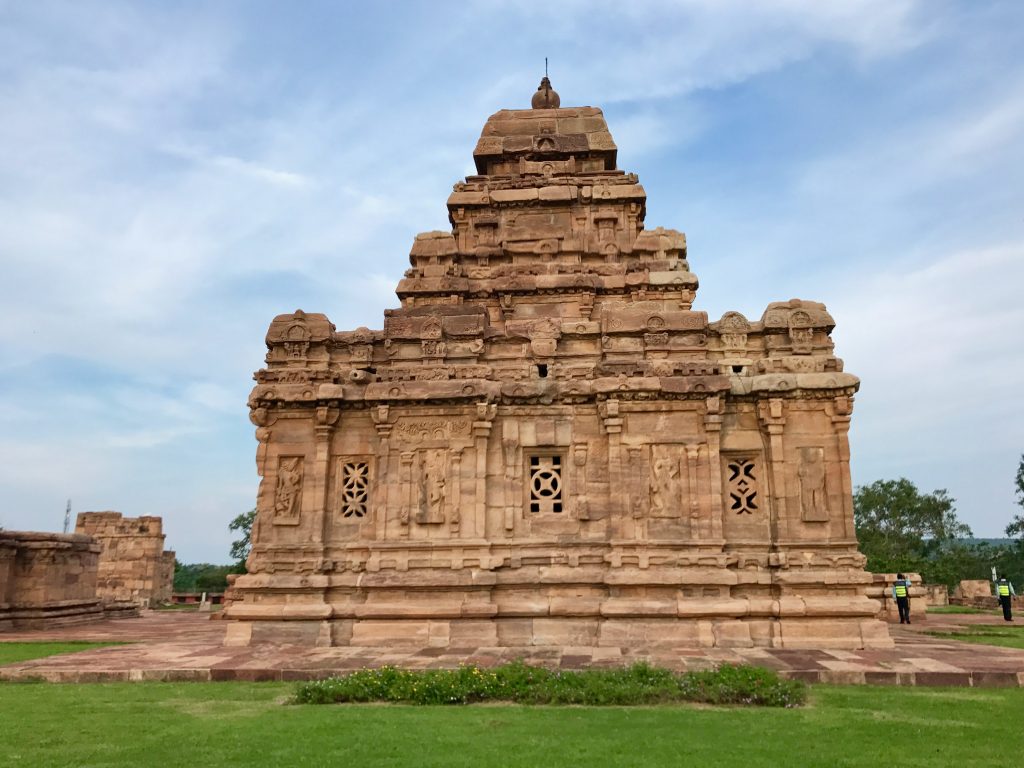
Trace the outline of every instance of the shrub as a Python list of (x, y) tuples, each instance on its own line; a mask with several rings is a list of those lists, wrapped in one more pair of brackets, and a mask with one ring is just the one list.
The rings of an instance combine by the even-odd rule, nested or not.
[(747, 666), (724, 665), (714, 670), (676, 673), (641, 662), (621, 669), (575, 671), (551, 670), (518, 661), (491, 669), (465, 665), (453, 670), (401, 670), (391, 666), (356, 671), (339, 677), (300, 684), (293, 699), (294, 703), (313, 704), (372, 701), (421, 704), (464, 704), (488, 701), (506, 701), (524, 704), (581, 705), (595, 706), (653, 704), (679, 702), (786, 707), (800, 706), (806, 699), (806, 685), (799, 681), (783, 680), (771, 670)]
[(686, 700), (718, 704), (738, 704), (781, 707), (791, 707), (803, 704), (806, 700), (806, 685), (796, 680), (783, 680), (772, 670), (753, 666), (725, 664), (714, 670), (689, 672), (683, 675), (680, 681)]

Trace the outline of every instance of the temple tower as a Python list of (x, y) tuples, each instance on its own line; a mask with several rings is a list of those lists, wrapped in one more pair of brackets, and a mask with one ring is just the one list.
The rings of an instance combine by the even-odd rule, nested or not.
[(397, 292), (401, 307), (385, 311), (383, 330), (337, 331), (325, 315), (300, 312), (275, 317), (267, 334), (268, 355), (249, 402), (258, 442), (257, 465), (261, 480), (248, 574), (237, 579), (227, 611), (229, 644), (287, 639), (320, 644), (479, 646), (525, 645), (887, 647), (893, 644), (864, 588), (870, 583), (854, 534), (847, 434), (857, 378), (843, 371), (829, 335), (835, 323), (821, 303), (796, 300), (771, 303), (758, 321), (730, 311), (715, 322), (693, 306), (698, 285), (681, 231), (645, 228), (646, 193), (635, 175), (617, 169), (617, 149), (600, 108), (565, 108), (545, 77), (529, 110), (502, 110), (488, 118), (474, 152), (477, 173), (456, 184), (447, 202), (452, 230), (418, 235)]

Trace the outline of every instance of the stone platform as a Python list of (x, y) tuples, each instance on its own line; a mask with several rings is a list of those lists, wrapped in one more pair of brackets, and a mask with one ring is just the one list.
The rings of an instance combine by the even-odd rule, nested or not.
[(642, 660), (677, 670), (700, 669), (723, 663), (745, 663), (774, 669), (787, 677), (822, 683), (942, 686), (1024, 686), (1024, 650), (961, 643), (927, 636), (923, 631), (950, 631), (967, 624), (1002, 624), (1000, 617), (984, 615), (942, 615), (908, 627), (892, 626), (894, 649), (850, 651), (836, 650), (741, 648), (695, 648), (657, 649), (605, 647), (454, 648), (386, 649), (363, 647), (314, 648), (283, 644), (263, 644), (246, 647), (224, 647), (225, 621), (210, 621), (207, 614), (146, 611), (141, 619), (130, 622), (103, 621), (92, 625), (44, 630), (22, 630), (4, 634), (4, 641), (79, 640), (133, 643), (0, 666), (0, 681), (39, 679), (54, 682), (173, 681), (294, 681), (315, 679), (350, 670), (387, 665), (416, 669), (451, 668), (464, 664), (491, 666), (521, 658), (531, 664), (563, 668), (614, 667)]

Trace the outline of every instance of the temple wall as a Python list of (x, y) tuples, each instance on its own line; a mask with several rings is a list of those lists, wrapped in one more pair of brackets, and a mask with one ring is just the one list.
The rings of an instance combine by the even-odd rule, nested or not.
[(83, 535), (8, 531), (0, 531), (0, 630), (22, 628), (40, 628), (85, 622), (103, 618), (103, 607), (97, 593), (97, 570), (100, 547), (91, 537)]
[(117, 512), (84, 512), (77, 515), (76, 532), (94, 537), (102, 547), (98, 566), (97, 589), (101, 599), (114, 602), (137, 602), (145, 606), (169, 600), (173, 585), (174, 553), (163, 550), (165, 536), (162, 530), (162, 518), (155, 516), (128, 518)]

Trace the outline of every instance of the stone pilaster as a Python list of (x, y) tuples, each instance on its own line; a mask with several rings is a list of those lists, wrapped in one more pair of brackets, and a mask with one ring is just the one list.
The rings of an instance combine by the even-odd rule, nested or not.
[(626, 538), (626, 522), (628, 518), (628, 491), (623, 487), (622, 476), (621, 438), (624, 420), (619, 414), (619, 401), (609, 400), (599, 405), (602, 427), (608, 439), (608, 462), (609, 494), (612, 505), (612, 525), (613, 535), (617, 538)]
[(310, 491), (313, 497), (312, 518), (310, 533), (312, 543), (325, 543), (328, 522), (327, 495), (330, 466), (330, 440), (339, 417), (339, 409), (325, 406), (316, 408), (314, 429), (315, 437), (315, 448), (313, 466), (313, 475)]
[(371, 414), (378, 437), (376, 460), (376, 477), (371, 479), (374, 484), (372, 510), (377, 539), (382, 540), (387, 539), (387, 516), (389, 483), (388, 478), (390, 463), (390, 436), (394, 426), (390, 418), (390, 410), (388, 405), (381, 405)]
[(788, 519), (786, 505), (786, 495), (785, 458), (783, 436), (785, 425), (785, 404), (783, 398), (772, 398), (759, 402), (759, 416), (763, 433), (767, 434), (766, 479), (770, 489), (767, 495), (770, 499), (770, 533), (772, 546), (776, 546), (781, 538), (788, 538)]
[(722, 416), (721, 412), (722, 404), (720, 398), (714, 397), (707, 400), (704, 424), (707, 437), (708, 453), (708, 464), (710, 484), (710, 534), (712, 538), (723, 539), (723, 519), (722, 476), (720, 449), (721, 440)]
[(472, 431), (475, 449), (475, 460), (474, 513), (472, 517), (472, 528), (470, 535), (485, 535), (486, 530), (488, 454), (489, 440), (498, 406), (493, 404), (479, 403), (476, 407), (476, 419), (472, 425)]
[(843, 533), (845, 537), (852, 539), (856, 537), (854, 524), (852, 494), (852, 482), (850, 468), (850, 446), (848, 436), (853, 406), (852, 397), (846, 396), (835, 397), (831, 410), (832, 420), (835, 429), (837, 449), (840, 466), (841, 489), (843, 528)]

